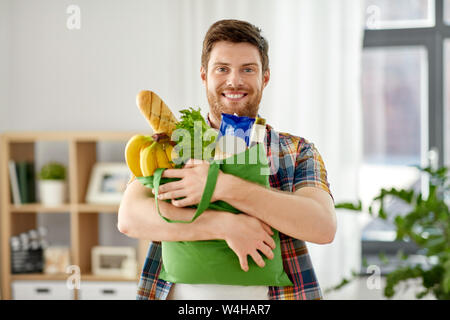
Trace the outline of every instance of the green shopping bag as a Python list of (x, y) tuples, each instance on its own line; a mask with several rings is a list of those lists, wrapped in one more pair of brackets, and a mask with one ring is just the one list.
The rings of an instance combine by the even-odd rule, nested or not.
[[(238, 257), (228, 246), (225, 240), (189, 241), (162, 241), (162, 266), (160, 274), (161, 279), (175, 283), (205, 284), (244, 285), (290, 286), (293, 285), (284, 270), (281, 254), (279, 231), (272, 229), (274, 233), (272, 237), (276, 243), (276, 247), (273, 252), (275, 257), (271, 260), (263, 256), (266, 265), (262, 268), (254, 262), (252, 258), (248, 257), (249, 270), (246, 272), (241, 269)], [(161, 215), (157, 198), (159, 185), (176, 180), (176, 178), (161, 178), (164, 169), (157, 169), (153, 176), (136, 178), (145, 186), (155, 190), (155, 200), (158, 213), (166, 221), (170, 223), (190, 223), (194, 221), (207, 209), (220, 210), (240, 214), (240, 211), (223, 201), (210, 202), (216, 183), (219, 169), (226, 173), (232, 174), (241, 178), (264, 186), (269, 187), (268, 175), (261, 171), (268, 170), (267, 159), (262, 146), (258, 144), (243, 152), (227, 159), (222, 163), (215, 161), (211, 162), (205, 187), (200, 203), (195, 208), (197, 209), (192, 219), (188, 221), (171, 220)]]

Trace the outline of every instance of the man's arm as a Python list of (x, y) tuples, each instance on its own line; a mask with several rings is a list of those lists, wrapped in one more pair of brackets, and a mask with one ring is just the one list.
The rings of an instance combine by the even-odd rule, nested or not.
[[(283, 233), (297, 239), (320, 244), (325, 244), (333, 241), (336, 230), (336, 220), (333, 200), (326, 191), (316, 187), (302, 187), (294, 193), (286, 192), (267, 188), (220, 171), (213, 196), (211, 201), (223, 200), (243, 212), (259, 219)], [(185, 207), (199, 202), (204, 188), (209, 167), (208, 162), (189, 162), (184, 169), (173, 170), (169, 169), (163, 173), (163, 177), (173, 178), (174, 177), (183, 179), (160, 186), (159, 191), (159, 199), (172, 199), (172, 204), (178, 207)], [(179, 197), (185, 197), (184, 199), (174, 200)]]
[[(129, 184), (124, 194), (119, 208), (118, 219), (118, 230), (130, 237), (155, 241), (177, 241), (202, 240), (219, 239), (219, 225), (217, 222), (222, 218), (223, 213), (217, 212), (218, 219), (201, 219), (205, 215), (200, 216), (193, 224), (175, 223), (168, 223), (161, 218), (156, 211), (155, 202), (151, 194), (151, 190), (143, 186), (139, 181), (136, 180)], [(194, 213), (193, 209), (174, 208), (174, 211), (167, 208), (171, 205), (163, 201), (159, 201), (160, 210), (167, 217), (171, 219), (182, 220), (189, 220)]]
[[(193, 222), (189, 224), (181, 223), (169, 223), (162, 219), (157, 213), (154, 199), (150, 189), (143, 186), (139, 181), (136, 180), (129, 184), (124, 194), (119, 208), (118, 217), (118, 230), (130, 237), (155, 241), (186, 241), (218, 239), (223, 237), (222, 230), (223, 222), (227, 213), (218, 211), (210, 212), (206, 212)], [(179, 220), (190, 220), (194, 214), (195, 210), (188, 208), (177, 208), (164, 201), (159, 201), (160, 212), (167, 218)]]
[(333, 241), (336, 230), (336, 219), (334, 205), (332, 198), (326, 191), (315, 187), (305, 187), (301, 188), (294, 193), (285, 192), (273, 189), (269, 189), (228, 174), (224, 174), (220, 177), (221, 181), (217, 183), (218, 189), (215, 196), (219, 199), (227, 202), (236, 208), (263, 221), (283, 233), (297, 239), (320, 244), (325, 244)]

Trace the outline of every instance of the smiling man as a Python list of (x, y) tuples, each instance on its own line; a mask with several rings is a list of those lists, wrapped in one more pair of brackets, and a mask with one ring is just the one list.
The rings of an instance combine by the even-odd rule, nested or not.
[[(152, 240), (139, 285), (137, 299), (321, 299), (322, 295), (305, 242), (325, 244), (333, 241), (336, 229), (336, 220), (333, 201), (329, 187), (326, 170), (321, 157), (314, 145), (303, 138), (275, 131), (271, 126), (266, 125), (266, 148), (271, 172), (269, 189), (220, 171), (212, 201), (223, 200), (242, 212), (238, 215), (227, 212), (208, 210), (191, 224), (167, 223), (158, 216), (151, 193), (137, 181), (132, 182), (126, 190), (119, 211), (118, 229), (131, 237)], [(257, 116), (263, 92), (270, 79), (268, 44), (258, 28), (247, 22), (235, 20), (221, 20), (211, 26), (204, 39), (200, 75), (205, 88), (210, 108), (208, 120), (212, 128), (219, 128), (222, 113), (253, 117)], [(203, 284), (196, 285), (166, 282), (158, 277), (161, 267), (161, 241), (187, 241), (223, 239), (236, 254), (243, 270), (248, 270), (248, 255), (260, 268), (265, 266), (263, 256), (269, 259), (273, 258), (274, 243), (270, 226), (280, 231), (280, 237), (283, 266), (293, 285), (288, 287), (234, 286)], [(195, 210), (187, 207), (199, 203), (204, 188), (209, 167), (208, 162), (190, 162), (182, 169), (169, 169), (164, 172), (163, 177), (179, 177), (179, 181), (162, 185), (159, 189), (159, 198), (163, 200), (171, 199), (171, 203), (160, 201), (160, 210), (168, 218), (180, 220), (190, 220)], [(282, 112), (282, 106), (273, 106)]]

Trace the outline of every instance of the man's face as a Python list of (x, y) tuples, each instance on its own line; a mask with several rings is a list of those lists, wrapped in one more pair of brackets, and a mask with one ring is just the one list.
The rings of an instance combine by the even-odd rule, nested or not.
[(206, 88), (208, 101), (210, 105), (210, 118), (212, 127), (218, 128), (221, 120), (221, 113), (235, 114), (242, 116), (256, 117), (258, 112), (259, 106), (263, 91), (269, 80), (270, 74), (269, 69), (262, 75), (262, 67), (260, 55), (258, 49), (254, 46), (248, 43), (234, 43), (225, 41), (221, 41), (214, 44), (208, 63), (208, 70), (201, 69), (201, 76)]

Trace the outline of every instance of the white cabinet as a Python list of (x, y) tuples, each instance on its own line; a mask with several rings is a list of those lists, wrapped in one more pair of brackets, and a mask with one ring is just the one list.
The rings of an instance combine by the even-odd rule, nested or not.
[(12, 282), (12, 295), (13, 299), (18, 300), (71, 300), (74, 298), (74, 294), (73, 290), (69, 289), (66, 284), (66, 281), (35, 281), (21, 280), (17, 280)]
[(80, 288), (78, 292), (78, 299), (81, 300), (135, 300), (137, 293), (137, 282), (103, 282), (85, 281), (81, 281)]

